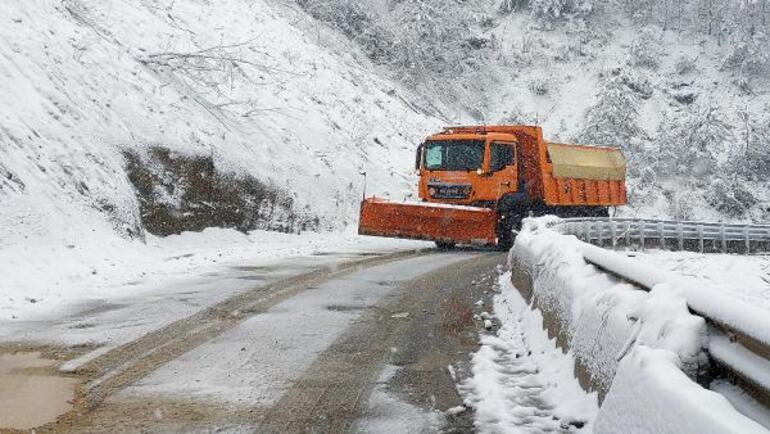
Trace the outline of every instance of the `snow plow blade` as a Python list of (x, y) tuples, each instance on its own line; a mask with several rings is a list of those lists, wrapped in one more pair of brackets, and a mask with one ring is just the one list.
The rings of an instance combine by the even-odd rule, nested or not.
[(496, 245), (496, 231), (497, 213), (491, 209), (439, 204), (417, 203), (399, 203), (370, 198), (362, 201), (358, 233), (362, 235), (424, 240), (461, 244)]

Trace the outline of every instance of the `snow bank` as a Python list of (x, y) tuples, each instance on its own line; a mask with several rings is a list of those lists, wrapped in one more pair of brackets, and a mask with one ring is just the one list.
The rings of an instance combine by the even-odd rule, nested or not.
[[(667, 427), (660, 432), (698, 432), (695, 426), (688, 425), (699, 419), (702, 409), (709, 408), (714, 412), (710, 417), (737, 421), (730, 429), (713, 432), (741, 432), (742, 427), (760, 427), (738, 412), (722, 397), (703, 388), (693, 381), (706, 364), (707, 331), (704, 319), (689, 313), (688, 306), (689, 290), (680, 288), (675, 282), (658, 282), (649, 293), (622, 282), (586, 262), (583, 250), (599, 254), (574, 237), (562, 235), (547, 228), (553, 219), (527, 219), (510, 254), (513, 273), (525, 273), (514, 281), (530, 281), (532, 302), (543, 312), (547, 326), (561, 337), (560, 342), (576, 356), (578, 377), (584, 376), (583, 386), (591, 390), (598, 390), (604, 400), (596, 424), (597, 432), (618, 432), (622, 424), (623, 432), (649, 432), (660, 426)], [(705, 404), (700, 406), (681, 403), (677, 406), (683, 413), (675, 413), (665, 406), (666, 400), (678, 400)], [(640, 281), (651, 280), (644, 267), (630, 267)], [(668, 384), (677, 384), (681, 386), (671, 389)], [(646, 405), (634, 405), (638, 401)]]
[(770, 343), (770, 317), (767, 313), (770, 308), (770, 292), (768, 288), (770, 265), (770, 257), (763, 255), (753, 256), (683, 252), (648, 251), (636, 253), (635, 261), (646, 264), (648, 269), (654, 269), (658, 275), (668, 271), (669, 275), (676, 274), (677, 285), (685, 291), (690, 305), (695, 310), (727, 325), (732, 326), (751, 334), (754, 338), (763, 342)]
[(482, 334), (481, 347), (474, 355), (472, 361), (472, 375), (458, 387), (467, 404), (475, 409), (475, 423), (480, 433), (518, 433), (525, 429), (532, 432), (571, 431), (591, 432), (598, 407), (597, 394), (584, 392), (574, 377), (574, 359), (570, 356), (565, 356), (543, 329), (543, 317), (536, 311), (531, 313), (526, 302), (510, 282), (510, 272), (500, 275), (499, 285), (501, 292), (494, 297), (494, 313), (502, 325), (496, 334)]
[(596, 424), (596, 433), (697, 433), (701, 434), (746, 433), (767, 433), (766, 429), (736, 411), (723, 395), (704, 389), (685, 375), (680, 368), (678, 358), (670, 351), (639, 345), (620, 362), (615, 381), (601, 408)]

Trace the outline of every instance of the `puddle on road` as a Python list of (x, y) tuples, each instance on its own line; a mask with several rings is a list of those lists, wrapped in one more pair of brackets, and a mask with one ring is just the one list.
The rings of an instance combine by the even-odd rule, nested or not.
[(0, 414), (0, 430), (5, 429), (28, 430), (55, 421), (58, 416), (70, 410), (75, 397), (75, 389), (78, 379), (57, 376), (54, 366), (57, 361), (44, 359), (38, 351), (33, 353), (0, 354)]
[(237, 271), (248, 272), (258, 272), (269, 273), (277, 270), (280, 268), (277, 266), (262, 266), (254, 265), (256, 266), (244, 265), (239, 266), (233, 266), (229, 268)]

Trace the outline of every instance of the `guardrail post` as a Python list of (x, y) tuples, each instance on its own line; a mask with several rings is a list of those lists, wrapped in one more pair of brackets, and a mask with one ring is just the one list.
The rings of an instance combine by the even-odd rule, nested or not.
[(697, 229), (699, 241), (699, 249), (700, 253), (704, 253), (704, 243), (703, 230), (703, 226), (698, 224)]
[(610, 232), (612, 247), (613, 250), (617, 250), (616, 228), (616, 225), (614, 220), (610, 220)]
[(683, 252), (684, 248), (684, 241), (683, 226), (680, 220), (678, 223), (677, 221), (677, 228), (678, 246), (678, 250)]
[(629, 249), (631, 248), (631, 225), (629, 221), (625, 221), (625, 238), (626, 248)]
[(638, 226), (639, 225), (640, 241), (641, 247), (640, 245), (640, 250), (643, 251), (645, 250), (645, 221), (643, 220), (639, 220)]
[(747, 255), (751, 253), (750, 242), (750, 237), (749, 228), (747, 225), (744, 229), (745, 247), (746, 253)]
[(663, 250), (665, 250), (665, 238), (663, 222), (658, 222), (657, 227), (658, 225), (659, 241), (659, 247)]
[(591, 243), (590, 242), (590, 237), (589, 239), (590, 233), (590, 229), (589, 224), (590, 224), (587, 220), (583, 220), (583, 241)]
[(597, 224), (598, 228), (597, 233), (597, 245), (601, 247), (603, 247), (603, 243), (604, 237), (603, 238), (604, 228), (604, 223), (606, 223), (602, 221), (598, 221)]
[(723, 224), (720, 224), (720, 231), (721, 247), (722, 253), (727, 253), (727, 242), (726, 237), (725, 228)]

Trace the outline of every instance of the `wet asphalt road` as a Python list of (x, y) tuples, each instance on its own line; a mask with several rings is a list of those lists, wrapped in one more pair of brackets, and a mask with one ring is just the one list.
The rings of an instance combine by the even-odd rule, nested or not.
[[(450, 416), (443, 412), (463, 403), (454, 386), (467, 375), (470, 354), (476, 350), (482, 324), (473, 317), (481, 308), (476, 304), (481, 299), (489, 309), (498, 274), (505, 261), (505, 254), (480, 251), (437, 252), (433, 251), (374, 258), (294, 277), (239, 294), (191, 316), (172, 323), (95, 358), (71, 375), (81, 379), (74, 410), (36, 432), (194, 432), (322, 433), (403, 431), (460, 433), (473, 432), (472, 409)], [(218, 395), (210, 391), (220, 385), (234, 388), (232, 394)], [(283, 340), (279, 346), (265, 345), (268, 339)]]

